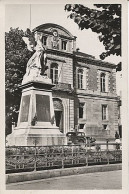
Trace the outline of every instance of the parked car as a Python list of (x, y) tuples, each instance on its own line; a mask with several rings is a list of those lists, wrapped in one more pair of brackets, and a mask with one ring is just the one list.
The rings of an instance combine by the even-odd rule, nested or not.
[(92, 137), (88, 136), (86, 136), (84, 132), (68, 132), (66, 135), (67, 139), (68, 137), (67, 142), (69, 144), (84, 144), (85, 143), (92, 146), (96, 144), (95, 143), (96, 139)]

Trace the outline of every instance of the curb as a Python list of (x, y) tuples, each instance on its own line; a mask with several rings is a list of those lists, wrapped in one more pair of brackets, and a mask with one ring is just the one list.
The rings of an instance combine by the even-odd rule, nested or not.
[(101, 172), (109, 171), (122, 170), (122, 164), (112, 164), (108, 165), (104, 165), (90, 166), (80, 167), (68, 168), (62, 169), (46, 170), (42, 171), (30, 172), (17, 173), (7, 174), (6, 177), (6, 184), (22, 182), (27, 181), (37, 180), (50, 178), (57, 177), (73, 175), (88, 173)]

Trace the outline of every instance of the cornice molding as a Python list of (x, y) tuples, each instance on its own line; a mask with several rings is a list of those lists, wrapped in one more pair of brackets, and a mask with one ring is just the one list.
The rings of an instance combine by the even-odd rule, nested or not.
[(61, 62), (66, 63), (66, 61), (55, 57), (47, 57), (48, 60), (58, 61)]
[(74, 54), (76, 62), (86, 62), (90, 65), (93, 65), (105, 67), (115, 69), (116, 67), (116, 65), (108, 62), (104, 62), (100, 60), (88, 58), (79, 56), (77, 56)]
[(47, 48), (46, 53), (53, 54), (57, 55), (58, 57), (58, 55), (72, 58), (74, 57), (73, 53), (64, 52), (59, 50), (54, 49), (56, 50), (52, 49), (48, 49)]
[(77, 98), (87, 96), (93, 98), (97, 97), (98, 98), (102, 98), (106, 100), (107, 99), (108, 100), (112, 100), (110, 99), (117, 101), (119, 101), (118, 97), (116, 95), (115, 97), (111, 96), (103, 96), (95, 94), (91, 94), (85, 93), (86, 94), (82, 93), (76, 92), (76, 95), (79, 97)]
[(76, 67), (83, 67), (89, 69), (91, 68), (87, 65), (89, 64), (78, 63), (77, 61)]
[[(73, 60), (73, 63), (77, 65), (76, 63), (80, 62), (87, 63), (87, 65), (94, 65), (101, 67), (100, 66), (102, 67), (114, 69), (116, 68), (116, 65), (114, 64), (112, 64), (108, 62), (102, 62), (104, 61), (89, 58), (85, 58), (80, 56), (77, 56), (73, 53), (64, 52), (59, 50), (53, 49), (47, 49), (46, 52), (50, 54), (54, 54), (58, 56), (59, 54), (59, 56), (63, 56), (73, 58), (74, 61)], [(83, 66), (88, 68), (88, 66), (87, 67), (85, 63), (84, 65), (79, 64), (79, 66)], [(74, 62), (75, 61), (75, 63)]]
[(98, 70), (103, 72), (107, 72), (111, 73), (111, 70), (99, 69), (101, 68), (97, 69)]

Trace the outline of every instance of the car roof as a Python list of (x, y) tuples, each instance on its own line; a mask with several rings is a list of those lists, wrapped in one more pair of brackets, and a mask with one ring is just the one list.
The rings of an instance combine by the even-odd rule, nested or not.
[(76, 132), (69, 132), (66, 134), (76, 134)]
[(72, 132), (68, 132), (65, 134), (76, 134), (81, 133), (86, 134), (83, 132), (76, 132), (70, 131)]
[(70, 131), (72, 132), (68, 132), (67, 131), (66, 136), (70, 134), (76, 135), (80, 134), (84, 134), (85, 136), (85, 133), (83, 132), (76, 132)]

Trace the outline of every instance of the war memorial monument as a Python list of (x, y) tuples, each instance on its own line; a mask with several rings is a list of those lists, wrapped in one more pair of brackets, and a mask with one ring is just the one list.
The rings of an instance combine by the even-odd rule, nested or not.
[(22, 94), (19, 115), (18, 120), (17, 127), (15, 127), (12, 133), (7, 137), (8, 145), (23, 146), (31, 146), (35, 144), (40, 146), (45, 145), (60, 145), (64, 144), (65, 138), (64, 134), (61, 133), (55, 123), (54, 110), (52, 96), (52, 92), (51, 88), (53, 87), (52, 80), (45, 75), (45, 70), (47, 69), (46, 62), (46, 54), (45, 49), (41, 41), (42, 37), (42, 34), (38, 32), (34, 32), (30, 37), (23, 37), (23, 39), (27, 45), (30, 51), (35, 51), (31, 58), (29, 60), (27, 64), (26, 73), (23, 78), (22, 85), (21, 83)]

